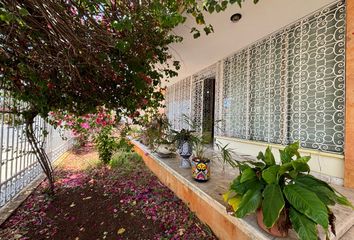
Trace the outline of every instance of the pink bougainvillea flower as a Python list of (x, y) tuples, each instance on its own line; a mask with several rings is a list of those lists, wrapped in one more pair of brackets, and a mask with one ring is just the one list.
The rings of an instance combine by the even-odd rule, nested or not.
[(80, 126), (85, 129), (89, 129), (90, 127), (89, 123), (85, 122), (83, 123), (81, 123)]

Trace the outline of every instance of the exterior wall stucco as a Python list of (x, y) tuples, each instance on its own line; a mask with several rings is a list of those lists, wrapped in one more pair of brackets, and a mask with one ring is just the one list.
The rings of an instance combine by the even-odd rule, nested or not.
[[(301, 149), (300, 153), (305, 156), (311, 156), (309, 163), (311, 169), (311, 173), (324, 180), (330, 183), (337, 185), (343, 185), (344, 169), (344, 159), (343, 155), (327, 153), (325, 153), (315, 150), (305, 149)], [(241, 140), (235, 138), (231, 138), (216, 136), (214, 139), (224, 145), (228, 143), (230, 148), (234, 149), (235, 152), (256, 157), (259, 151), (263, 151), (264, 152), (267, 146), (270, 146), (275, 157), (277, 162), (280, 162), (279, 155), (279, 149), (283, 149), (285, 146), (274, 144), (270, 144), (262, 142), (249, 141)]]
[[(170, 86), (176, 82), (194, 74), (254, 42), (266, 36), (323, 7), (336, 1), (336, 0), (263, 0), (254, 5), (252, 0), (248, 0), (243, 3), (242, 9), (236, 3), (229, 7), (223, 12), (212, 14), (206, 13), (205, 18), (206, 22), (212, 24), (215, 32), (207, 36), (203, 35), (195, 40), (190, 32), (190, 27), (198, 27), (192, 17), (188, 17), (186, 23), (174, 29), (174, 32), (184, 38), (183, 42), (171, 45), (171, 53), (175, 60), (180, 61), (181, 65), (178, 76), (165, 83)], [(242, 19), (236, 23), (231, 23), (230, 16), (235, 13), (242, 13)]]
[(347, 51), (346, 60), (346, 115), (345, 138), (345, 176), (344, 183), (346, 187), (354, 188), (354, 0), (347, 0), (347, 30), (346, 53)]

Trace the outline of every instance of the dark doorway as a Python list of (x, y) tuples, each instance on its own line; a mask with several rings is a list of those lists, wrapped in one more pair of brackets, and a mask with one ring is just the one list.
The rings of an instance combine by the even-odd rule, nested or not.
[(204, 80), (203, 97), (203, 113), (202, 132), (206, 143), (210, 143), (211, 144), (213, 143), (214, 135), (214, 114), (215, 92), (215, 78), (209, 78)]

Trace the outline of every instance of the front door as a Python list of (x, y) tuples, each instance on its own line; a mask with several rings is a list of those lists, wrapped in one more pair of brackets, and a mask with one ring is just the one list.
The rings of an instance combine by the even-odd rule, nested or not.
[(202, 132), (206, 143), (208, 143), (212, 144), (213, 143), (214, 133), (214, 114), (215, 92), (215, 78), (208, 78), (204, 80), (203, 95), (203, 99), (202, 120)]

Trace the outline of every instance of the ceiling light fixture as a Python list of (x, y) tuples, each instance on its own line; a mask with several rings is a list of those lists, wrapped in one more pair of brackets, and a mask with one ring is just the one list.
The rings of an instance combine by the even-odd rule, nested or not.
[(235, 23), (239, 21), (242, 17), (243, 16), (239, 13), (235, 13), (237, 14), (233, 14), (230, 18), (231, 22)]

